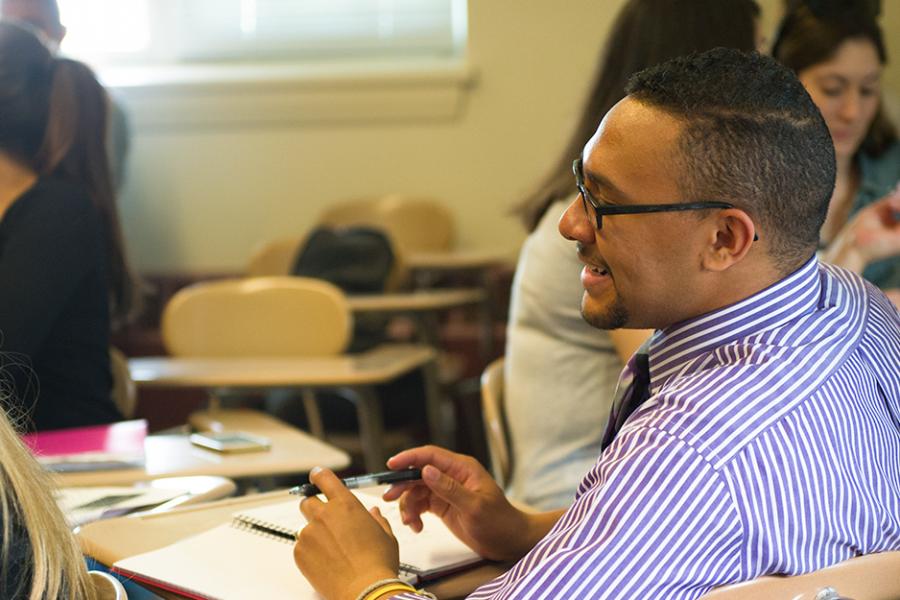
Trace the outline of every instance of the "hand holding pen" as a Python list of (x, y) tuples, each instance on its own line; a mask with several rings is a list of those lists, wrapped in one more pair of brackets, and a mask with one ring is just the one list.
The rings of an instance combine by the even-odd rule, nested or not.
[[(405, 469), (375, 473), (341, 479), (341, 482), (349, 489), (357, 489), (361, 488), (407, 481), (412, 481), (421, 479), (421, 470), (417, 468)], [(320, 489), (315, 485), (311, 483), (307, 483), (292, 488), (289, 493), (295, 495), (302, 495), (308, 497), (317, 495), (322, 493)]]
[(298, 533), (294, 551), (295, 563), (313, 587), (325, 598), (353, 598), (373, 582), (396, 577), (399, 569), (399, 549), (388, 522), (376, 507), (368, 511), (359, 500), (334, 473), (327, 469), (315, 468), (310, 473), (310, 481), (325, 495), (305, 497), (298, 506), (308, 524)]

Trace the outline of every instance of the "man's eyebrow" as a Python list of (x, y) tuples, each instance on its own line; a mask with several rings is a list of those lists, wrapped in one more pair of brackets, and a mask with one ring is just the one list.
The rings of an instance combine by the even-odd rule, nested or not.
[(615, 198), (627, 200), (629, 196), (615, 185), (612, 181), (602, 175), (587, 170), (583, 168), (583, 172), (585, 180), (591, 182), (595, 188), (597, 188), (605, 194), (603, 195), (611, 196)]

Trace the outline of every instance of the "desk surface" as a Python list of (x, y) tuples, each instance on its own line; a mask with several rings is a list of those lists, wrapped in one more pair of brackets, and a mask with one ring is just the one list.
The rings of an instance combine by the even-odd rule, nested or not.
[[(160, 548), (229, 521), (233, 513), (243, 509), (279, 502), (287, 498), (285, 490), (219, 501), (204, 505), (178, 509), (167, 513), (138, 515), (95, 522), (81, 527), (77, 533), (83, 552), (108, 566), (121, 559)], [(462, 597), (479, 585), (502, 573), (502, 569), (495, 565), (485, 565), (444, 579), (426, 588), (443, 599)], [(177, 594), (153, 591), (166, 598), (183, 598)]]
[(415, 252), (404, 256), (404, 265), (414, 270), (453, 270), (478, 269), (511, 262), (513, 253), (509, 251), (487, 250), (461, 250), (445, 252)]
[(327, 357), (287, 358), (190, 358), (158, 357), (130, 359), (128, 364), (132, 379), (140, 387), (237, 387), (247, 388), (364, 385), (372, 385), (387, 382), (434, 360), (436, 351), (426, 346), (412, 345), (384, 345), (362, 354)]
[(354, 313), (371, 312), (415, 312), (438, 311), (479, 303), (485, 300), (485, 292), (480, 289), (429, 289), (405, 293), (396, 293), (348, 296), (347, 300), (350, 308)]
[(191, 445), (187, 435), (150, 435), (145, 440), (145, 465), (143, 469), (131, 469), (59, 474), (60, 484), (64, 486), (109, 485), (126, 484), (163, 477), (198, 475), (210, 475), (228, 477), (257, 477), (309, 471), (313, 466), (323, 466), (335, 469), (342, 469), (351, 463), (347, 453), (265, 414), (247, 410), (235, 410), (221, 412), (216, 419), (224, 428), (240, 430), (270, 438), (272, 445), (269, 451), (237, 454), (225, 454)]

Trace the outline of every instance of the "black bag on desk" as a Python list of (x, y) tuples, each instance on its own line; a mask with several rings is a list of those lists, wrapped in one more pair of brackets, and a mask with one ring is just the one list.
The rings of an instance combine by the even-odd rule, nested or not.
[(293, 275), (323, 279), (337, 286), (349, 295), (383, 292), (395, 263), (395, 256), (389, 239), (381, 230), (359, 226), (339, 229), (320, 227), (312, 231), (297, 256), (292, 271)]

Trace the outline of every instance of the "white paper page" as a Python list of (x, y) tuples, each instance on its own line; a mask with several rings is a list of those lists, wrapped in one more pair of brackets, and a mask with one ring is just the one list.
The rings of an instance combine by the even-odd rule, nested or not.
[(132, 572), (217, 600), (245, 600), (249, 598), (272, 600), (313, 600), (321, 598), (302, 575), (293, 560), (293, 547), (292, 543), (259, 535), (227, 525), (223, 525), (158, 550), (128, 558), (114, 563), (114, 568)]
[[(400, 561), (420, 574), (477, 561), (479, 557), (453, 534), (438, 517), (430, 513), (422, 514), (423, 530), (419, 535), (402, 523), (397, 502), (385, 502), (380, 497), (363, 492), (353, 492), (367, 509), (377, 506), (390, 524), (393, 532), (398, 541), (400, 550)], [(238, 512), (234, 515), (236, 519), (275, 525), (278, 529), (289, 532), (295, 532), (305, 525), (305, 520), (299, 510), (299, 498), (280, 503)]]

